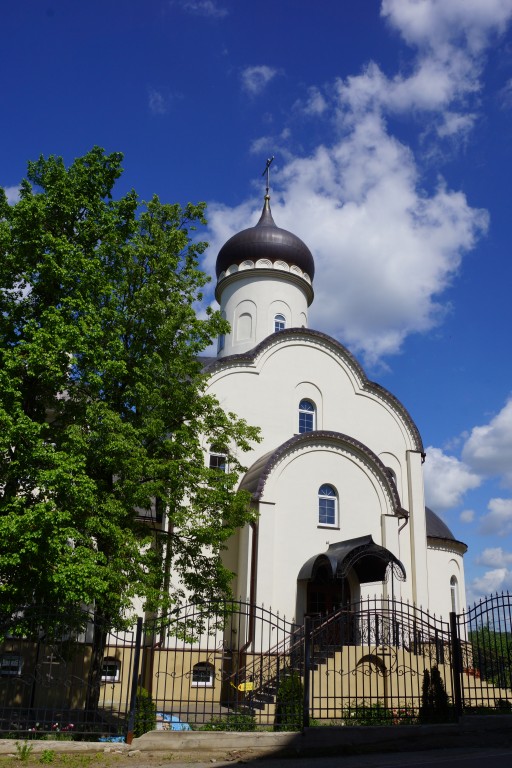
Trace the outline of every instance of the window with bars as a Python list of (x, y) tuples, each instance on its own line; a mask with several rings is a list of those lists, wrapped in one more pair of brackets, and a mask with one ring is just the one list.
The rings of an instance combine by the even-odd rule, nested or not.
[(116, 659), (107, 657), (103, 661), (101, 676), (101, 682), (117, 682), (120, 680), (121, 662)]
[(13, 654), (4, 654), (0, 656), (0, 676), (20, 676), (22, 669), (22, 660), (21, 656)]
[(192, 671), (192, 686), (197, 687), (209, 687), (213, 686), (214, 678), (214, 666), (208, 662), (200, 662), (195, 664)]

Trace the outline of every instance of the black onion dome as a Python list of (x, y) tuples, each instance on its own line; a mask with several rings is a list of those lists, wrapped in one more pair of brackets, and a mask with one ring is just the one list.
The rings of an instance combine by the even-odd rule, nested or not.
[(309, 249), (302, 240), (292, 233), (284, 229), (277, 227), (273, 219), (270, 208), (269, 197), (266, 196), (262, 214), (257, 224), (234, 235), (225, 243), (219, 252), (216, 264), (216, 274), (218, 279), (220, 274), (234, 264), (238, 265), (248, 260), (255, 262), (260, 259), (267, 259), (273, 263), (279, 260), (291, 265), (297, 265), (313, 282), (315, 268), (313, 257)]

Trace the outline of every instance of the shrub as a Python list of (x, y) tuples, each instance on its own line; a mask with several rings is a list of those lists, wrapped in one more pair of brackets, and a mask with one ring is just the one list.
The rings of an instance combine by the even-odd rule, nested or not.
[(253, 712), (238, 711), (231, 714), (224, 718), (214, 718), (209, 722), (203, 725), (201, 730), (210, 731), (236, 731), (243, 732), (256, 730), (256, 722)]
[(292, 672), (280, 680), (277, 695), (274, 725), (274, 731), (294, 731), (301, 730), (303, 723), (303, 686), (301, 678), (297, 672)]
[(51, 764), (55, 759), (55, 751), (51, 749), (45, 749), (42, 753), (40, 759), (39, 757), (39, 762), (43, 764)]
[(22, 742), (16, 742), (16, 755), (17, 759), (24, 762), (29, 760), (34, 746), (30, 744), (26, 741)]
[(420, 708), (419, 717), (421, 723), (438, 723), (447, 722), (452, 719), (452, 714), (447, 693), (437, 665), (430, 670), (425, 669), (424, 673), (422, 687), (422, 703)]
[(386, 707), (383, 703), (379, 701), (369, 704), (363, 701), (361, 704), (355, 703), (350, 706), (346, 713), (346, 723), (352, 725), (390, 725), (394, 723), (394, 713)]
[(156, 707), (150, 694), (146, 689), (140, 688), (136, 698), (136, 704), (134, 726), (134, 735), (138, 737), (151, 730), (155, 730), (156, 726)]

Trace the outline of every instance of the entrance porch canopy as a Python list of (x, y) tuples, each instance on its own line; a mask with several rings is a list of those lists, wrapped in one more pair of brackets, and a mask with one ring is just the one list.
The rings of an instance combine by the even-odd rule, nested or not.
[(298, 580), (314, 580), (318, 569), (323, 566), (327, 566), (333, 578), (340, 579), (345, 578), (352, 567), (360, 583), (385, 581), (387, 568), (391, 564), (395, 577), (402, 581), (406, 580), (406, 573), (403, 565), (390, 551), (374, 542), (371, 535), (360, 537), (336, 543), (330, 545), (326, 552), (315, 555), (306, 561), (299, 572)]

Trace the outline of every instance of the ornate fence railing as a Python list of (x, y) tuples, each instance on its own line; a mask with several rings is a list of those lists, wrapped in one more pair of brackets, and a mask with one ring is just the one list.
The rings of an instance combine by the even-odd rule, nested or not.
[[(156, 720), (156, 728), (209, 728), (296, 727), (298, 723), (388, 724), (450, 720), (466, 712), (498, 713), (512, 711), (512, 598), (506, 594), (489, 598), (447, 622), (409, 604), (387, 599), (365, 600), (327, 616), (309, 616), (300, 624), (292, 623), (268, 609), (243, 602), (182, 606), (166, 616), (138, 621), (135, 627), (116, 630), (104, 625), (94, 613), (61, 611), (59, 616), (21, 611), (0, 627), (0, 737), (57, 735), (61, 738), (126, 738)], [(144, 701), (154, 707), (145, 726), (139, 724)], [(294, 710), (289, 722), (283, 712)]]
[(457, 616), (457, 633), (460, 645), (460, 654), (461, 706), (464, 711), (487, 711), (491, 710), (512, 713), (512, 597), (506, 593), (487, 598)]

